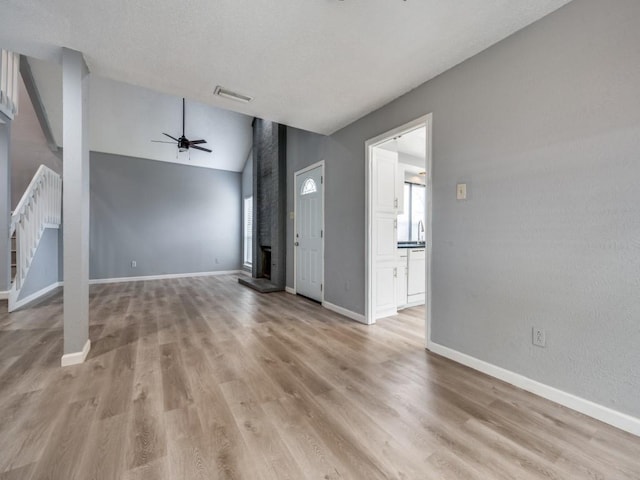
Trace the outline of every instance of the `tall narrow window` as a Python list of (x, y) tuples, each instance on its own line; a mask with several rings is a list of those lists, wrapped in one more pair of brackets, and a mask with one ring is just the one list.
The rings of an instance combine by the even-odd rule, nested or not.
[(251, 196), (244, 199), (244, 209), (243, 207), (244, 219), (243, 223), (244, 231), (244, 266), (252, 266), (252, 254), (253, 236), (252, 232), (253, 228), (252, 226), (253, 218), (253, 197)]

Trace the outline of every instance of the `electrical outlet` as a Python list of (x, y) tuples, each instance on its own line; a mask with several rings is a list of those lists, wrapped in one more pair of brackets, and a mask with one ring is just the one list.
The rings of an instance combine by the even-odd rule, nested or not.
[(131, 266), (132, 268), (136, 268), (137, 266), (137, 262), (134, 260), (131, 261)]
[(546, 347), (546, 334), (544, 329), (536, 327), (532, 327), (532, 341), (533, 345), (540, 347)]

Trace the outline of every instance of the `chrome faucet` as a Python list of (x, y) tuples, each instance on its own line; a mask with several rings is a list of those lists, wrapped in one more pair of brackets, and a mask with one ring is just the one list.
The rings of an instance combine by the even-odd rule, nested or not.
[[(424, 233), (425, 231), (424, 226), (424, 222), (421, 220), (419, 220), (418, 225), (418, 242), (424, 241)], [(420, 237), (422, 232), (422, 240)]]

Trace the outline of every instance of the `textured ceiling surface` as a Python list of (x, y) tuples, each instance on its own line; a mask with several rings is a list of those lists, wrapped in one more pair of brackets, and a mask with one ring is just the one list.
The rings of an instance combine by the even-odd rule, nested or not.
[[(570, 0), (277, 0), (189, 0), (180, 2), (168, 0), (4, 0), (0, 20), (0, 45), (36, 57), (54, 57), (58, 47), (67, 47), (83, 52), (91, 71), (103, 77), (114, 79), (321, 133), (331, 133), (383, 105), (567, 3)], [(212, 97), (216, 84), (255, 97), (253, 102), (244, 104)]]

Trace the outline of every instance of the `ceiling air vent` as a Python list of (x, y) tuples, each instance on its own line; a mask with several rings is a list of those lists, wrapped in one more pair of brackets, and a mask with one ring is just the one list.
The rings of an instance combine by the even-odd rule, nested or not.
[(253, 97), (237, 93), (226, 89), (220, 86), (217, 86), (214, 91), (214, 95), (224, 98), (237, 101), (244, 103), (247, 103), (253, 100)]

